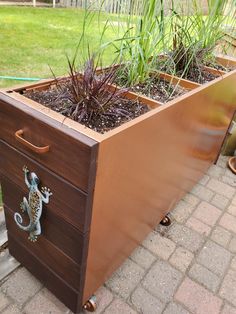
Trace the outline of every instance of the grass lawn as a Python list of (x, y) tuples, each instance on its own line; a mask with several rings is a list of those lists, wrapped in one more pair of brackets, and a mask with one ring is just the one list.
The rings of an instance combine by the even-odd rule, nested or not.
[[(67, 73), (65, 54), (72, 56), (78, 43), (82, 31), (83, 25), (84, 11), (77, 9), (67, 9), (8, 7), (0, 7), (0, 69), (0, 76), (33, 77), (47, 78), (52, 76), (48, 65), (51, 66), (56, 75), (61, 75)], [(91, 51), (99, 45), (99, 29), (98, 22), (100, 21), (101, 28), (105, 25), (106, 15), (101, 15), (98, 21), (98, 14), (96, 13), (91, 24), (86, 28), (87, 34), (87, 40), (89, 43)], [(19, 84), (19, 82), (0, 79), (0, 87)], [(104, 63), (108, 62), (112, 57), (112, 53), (107, 51), (104, 56)], [(106, 32), (106, 40), (112, 39), (112, 31)], [(112, 18), (116, 19), (115, 14)]]

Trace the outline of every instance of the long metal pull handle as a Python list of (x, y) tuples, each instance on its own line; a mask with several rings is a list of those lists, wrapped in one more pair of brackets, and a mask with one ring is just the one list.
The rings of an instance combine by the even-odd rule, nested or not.
[(48, 152), (50, 147), (49, 145), (47, 146), (42, 147), (36, 146), (23, 138), (24, 131), (21, 129), (15, 132), (15, 136), (16, 140), (34, 152), (39, 153), (37, 154), (42, 154)]

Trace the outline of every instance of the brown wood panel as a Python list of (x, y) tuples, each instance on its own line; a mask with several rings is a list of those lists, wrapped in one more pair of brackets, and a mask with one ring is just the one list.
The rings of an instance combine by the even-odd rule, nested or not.
[(219, 77), (220, 76), (222, 76), (228, 72), (225, 72), (225, 71), (214, 68), (208, 66), (204, 66), (203, 69), (210, 73)]
[(176, 100), (152, 111), (148, 117), (139, 119), (110, 132), (105, 140), (99, 145), (98, 165), (94, 197), (85, 286), (83, 298), (84, 302), (112, 273), (159, 222), (166, 213), (170, 211), (184, 194), (192, 189), (208, 168), (215, 160), (236, 107), (236, 70), (221, 77), (180, 97)]
[[(75, 261), (77, 264), (82, 265), (86, 262), (87, 244), (88, 235), (85, 235), (61, 218), (54, 213), (45, 206), (44, 206), (42, 215), (40, 221), (41, 222), (42, 234), (40, 237), (44, 237), (65, 254)], [(27, 213), (22, 213), (20, 209), (20, 204), (24, 196), (26, 196), (25, 192), (13, 183), (2, 176), (1, 179), (1, 187), (3, 195), (3, 200), (5, 205), (10, 208), (8, 215), (12, 221), (15, 212), (19, 212), (23, 218), (23, 224), (26, 225), (30, 222)], [(16, 224), (15, 223), (15, 228), (18, 228)]]
[(235, 68), (236, 66), (236, 58), (234, 57), (227, 56), (222, 54), (218, 54), (216, 58), (218, 63), (226, 67), (231, 67)]
[(87, 205), (88, 198), (86, 194), (47, 169), (17, 150), (6, 143), (0, 140), (0, 173), (20, 187), (26, 195), (29, 193), (24, 181), (24, 174), (22, 169), (25, 164), (31, 172), (35, 172), (41, 181), (41, 185), (50, 188), (53, 193), (47, 206), (48, 210), (57, 215), (83, 232), (87, 231), (89, 227), (89, 220), (86, 216), (91, 216), (90, 209)]
[(58, 298), (69, 308), (74, 312), (76, 312), (77, 306), (77, 301), (81, 293), (77, 291), (67, 284), (63, 279), (58, 276), (46, 265), (39, 260), (37, 256), (27, 249), (19, 240), (15, 238), (9, 233), (8, 236), (9, 244), (9, 248), (10, 254), (14, 257), (21, 263), (39, 280)]
[(167, 81), (180, 86), (188, 90), (191, 90), (200, 86), (200, 84), (182, 78), (162, 72), (159, 72), (158, 70), (158, 76), (159, 76), (163, 79)]
[(14, 212), (4, 205), (4, 209), (6, 218), (6, 224), (8, 232), (10, 235), (19, 241), (43, 263), (46, 265), (54, 272), (66, 282), (75, 289), (78, 290), (80, 289), (81, 273), (83, 269), (83, 266), (81, 266), (76, 263), (56, 247), (44, 237), (38, 237), (38, 240), (35, 242), (28, 240), (28, 233), (23, 231), (17, 227), (13, 217)]
[[(7, 95), (0, 92), (0, 138), (4, 140), (55, 172), (75, 185), (85, 191), (89, 190), (91, 176), (95, 170), (96, 156), (96, 148), (97, 142), (86, 136), (72, 129), (60, 122), (38, 111), (11, 97), (11, 94)], [(15, 139), (15, 131), (23, 129), (25, 140), (37, 146), (50, 146), (49, 151), (43, 154), (38, 154), (34, 152)], [(49, 110), (44, 106), (44, 113)]]

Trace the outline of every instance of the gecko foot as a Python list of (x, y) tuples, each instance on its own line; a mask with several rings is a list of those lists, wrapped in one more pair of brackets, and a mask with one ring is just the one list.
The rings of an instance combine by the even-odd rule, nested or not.
[(42, 187), (41, 191), (43, 191), (41, 192), (47, 195), (50, 196), (53, 194), (50, 189), (46, 187)]
[(29, 173), (29, 168), (28, 170), (27, 166), (24, 165), (23, 167), (23, 171), (26, 173)]
[(35, 235), (31, 233), (30, 234), (28, 238), (31, 242), (36, 242), (37, 240), (37, 235)]
[(21, 209), (23, 213), (27, 210), (25, 210), (25, 206), (24, 202), (21, 202), (20, 205), (20, 209)]

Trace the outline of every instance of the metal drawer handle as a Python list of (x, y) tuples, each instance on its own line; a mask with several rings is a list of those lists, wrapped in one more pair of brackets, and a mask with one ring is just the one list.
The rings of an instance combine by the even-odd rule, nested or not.
[(15, 132), (15, 136), (16, 140), (33, 151), (39, 154), (42, 154), (48, 152), (50, 147), (49, 145), (47, 146), (42, 147), (36, 146), (23, 138), (24, 131), (21, 129)]
[(40, 191), (39, 187), (40, 181), (38, 177), (34, 172), (30, 172), (28, 168), (25, 165), (23, 168), (25, 182), (29, 190), (28, 199), (24, 197), (20, 207), (23, 213), (26, 212), (28, 215), (30, 221), (28, 225), (23, 225), (23, 220), (21, 215), (17, 211), (14, 215), (14, 219), (17, 225), (20, 229), (24, 231), (29, 232), (29, 236), (28, 239), (33, 242), (36, 242), (39, 235), (41, 235), (41, 227), (40, 220), (42, 213), (43, 207), (43, 203), (47, 204), (49, 203), (49, 199), (52, 194), (49, 188), (43, 187)]

